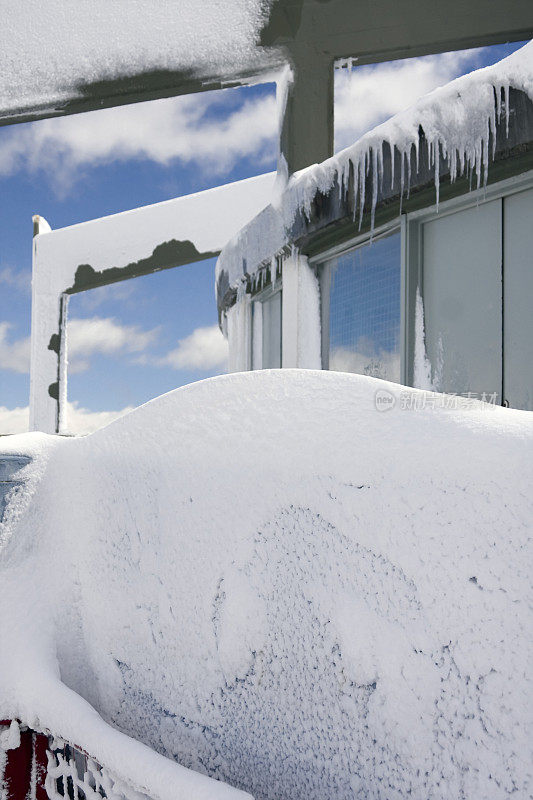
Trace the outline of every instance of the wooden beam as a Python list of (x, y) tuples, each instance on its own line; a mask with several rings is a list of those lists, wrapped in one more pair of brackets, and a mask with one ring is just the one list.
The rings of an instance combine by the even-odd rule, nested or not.
[(286, 100), (281, 124), (280, 143), (280, 171), (287, 170), (289, 175), (312, 164), (321, 162), (333, 154), (334, 132), (334, 76), (333, 61), (315, 56), (306, 59), (302, 58), (294, 64), (292, 71), (292, 79), (286, 88)]

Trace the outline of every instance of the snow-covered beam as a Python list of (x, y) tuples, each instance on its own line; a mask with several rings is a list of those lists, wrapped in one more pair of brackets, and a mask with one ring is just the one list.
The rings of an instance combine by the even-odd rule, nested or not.
[(61, 432), (64, 423), (63, 416), (66, 406), (67, 345), (66, 330), (68, 299), (71, 294), (216, 256), (227, 242), (269, 202), (275, 177), (270, 173), (168, 201), (52, 231), (46, 221), (39, 217), (34, 219), (30, 388), (30, 429), (50, 433)]
[(320, 59), (354, 58), (361, 64), (531, 38), (533, 31), (531, 0), (375, 0), (357, 3), (352, 0), (269, 0), (229, 0), (223, 3), (212, 0), (183, 0), (173, 4), (150, 2), (149, 13), (138, 12), (143, 3), (94, 0), (90, 3), (66, 3), (62, 0), (28, 0), (20, 4), (10, 0), (3, 14), (0, 30), (0, 125), (91, 110), (239, 84), (272, 79), (273, 72), (287, 64), (293, 65), (314, 54)]
[(533, 34), (533, 18), (530, 0), (468, 0), (357, 0), (275, 0), (271, 5), (269, 18), (261, 33), (260, 43), (265, 48), (284, 47), (292, 64), (304, 55), (314, 52), (320, 57), (332, 59), (355, 58), (358, 64), (365, 64), (479, 46), (530, 39)]

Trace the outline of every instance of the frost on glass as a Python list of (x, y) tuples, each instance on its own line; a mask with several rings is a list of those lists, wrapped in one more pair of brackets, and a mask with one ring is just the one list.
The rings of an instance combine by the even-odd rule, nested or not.
[(330, 272), (329, 338), (329, 370), (363, 374), (396, 382), (400, 382), (400, 350), (399, 346), (400, 326), (400, 232), (357, 248), (329, 262), (326, 267)]

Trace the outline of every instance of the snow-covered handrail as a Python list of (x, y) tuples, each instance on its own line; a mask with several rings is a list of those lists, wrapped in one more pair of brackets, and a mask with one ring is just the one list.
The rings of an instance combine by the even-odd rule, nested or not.
[[(102, 762), (82, 747), (70, 743), (46, 730), (35, 730), (15, 720), (0, 720), (0, 784), (2, 800), (45, 800), (58, 800), (67, 796), (78, 797), (81, 790), (86, 800), (100, 800), (105, 797), (114, 800), (223, 800), (251, 800), (250, 795), (220, 782), (181, 767), (156, 753), (152, 753), (156, 779), (150, 778), (150, 750), (144, 746), (132, 740), (117, 731), (115, 739), (122, 737), (125, 741), (121, 749), (120, 764), (117, 772), (117, 754), (109, 754), (115, 765), (114, 769), (106, 762)], [(133, 764), (140, 757), (139, 768)]]

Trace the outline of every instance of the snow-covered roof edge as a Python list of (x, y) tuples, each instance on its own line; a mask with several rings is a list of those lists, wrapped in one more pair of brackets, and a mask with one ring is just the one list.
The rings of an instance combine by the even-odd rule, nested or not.
[[(232, 289), (290, 243), (292, 226), (299, 213), (309, 218), (317, 194), (328, 195), (336, 186), (342, 199), (350, 196), (354, 219), (361, 225), (365, 205), (370, 206), (371, 228), (378, 198), (383, 188), (384, 170), (384, 146), (399, 156), (390, 160), (390, 185), (397, 188), (400, 199), (409, 193), (413, 170), (413, 154), (416, 173), (423, 156), (432, 168), (436, 200), (438, 206), (442, 162), (446, 160), (452, 182), (466, 174), (475, 175), (477, 188), (488, 179), (489, 162), (494, 156), (498, 121), (504, 115), (507, 135), (509, 131), (509, 96), (512, 89), (522, 92), (533, 102), (533, 41), (496, 64), (480, 69), (456, 79), (424, 96), (417, 103), (365, 134), (356, 142), (320, 164), (316, 164), (292, 177), (283, 192), (224, 248), (217, 263), (216, 272), (219, 306), (227, 289)], [(370, 204), (366, 195), (369, 175), (371, 179)]]

